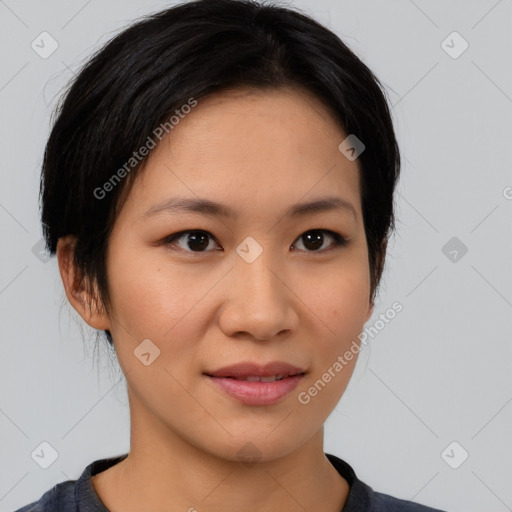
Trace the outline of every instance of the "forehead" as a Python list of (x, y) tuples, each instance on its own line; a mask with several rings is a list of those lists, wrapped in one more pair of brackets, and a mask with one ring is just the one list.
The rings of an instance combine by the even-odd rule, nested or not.
[[(194, 145), (199, 151), (204, 150), (211, 154), (216, 148), (223, 149), (224, 156), (236, 159), (236, 148), (231, 142), (242, 144), (241, 148), (245, 151), (256, 150), (264, 145), (265, 149), (272, 151), (272, 155), (283, 154), (287, 151), (292, 151), (298, 155), (308, 152), (328, 150), (332, 153), (338, 146), (337, 139), (344, 138), (342, 129), (329, 111), (320, 100), (307, 91), (288, 87), (274, 89), (237, 89), (225, 91), (200, 100), (192, 112), (182, 118), (155, 152), (156, 157), (159, 149), (184, 147), (193, 130), (203, 137), (194, 139)], [(261, 159), (266, 156), (259, 151), (257, 156)]]
[(151, 152), (141, 173), (134, 184), (133, 195), (141, 208), (154, 205), (160, 200), (176, 195), (206, 198), (241, 209), (253, 209), (252, 214), (258, 213), (256, 206), (274, 209), (285, 201), (286, 205), (326, 195), (338, 195), (353, 203), (359, 211), (359, 165), (357, 161), (350, 161), (337, 149), (346, 135), (329, 112), (317, 98), (306, 92), (288, 88), (267, 90), (231, 90), (202, 99), (190, 113), (184, 116)]

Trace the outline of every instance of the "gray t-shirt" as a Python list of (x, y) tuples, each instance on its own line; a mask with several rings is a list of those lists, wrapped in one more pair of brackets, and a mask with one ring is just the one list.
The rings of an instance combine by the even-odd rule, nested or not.
[[(126, 458), (128, 453), (121, 456), (98, 460), (87, 466), (78, 480), (69, 480), (58, 484), (49, 490), (37, 501), (23, 507), (14, 512), (109, 512), (96, 493), (90, 479), (94, 475), (105, 470)], [(334, 455), (326, 454), (327, 458), (343, 478), (348, 482), (350, 489), (346, 502), (341, 512), (446, 512), (440, 510), (427, 507), (423, 505), (400, 499), (381, 493), (373, 491), (371, 487), (359, 480), (351, 466)]]

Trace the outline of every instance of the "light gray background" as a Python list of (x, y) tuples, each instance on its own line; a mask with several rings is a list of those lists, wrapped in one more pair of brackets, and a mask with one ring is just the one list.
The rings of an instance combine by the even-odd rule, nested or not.
[[(453, 1), (299, 0), (292, 2), (332, 29), (365, 61), (387, 87), (403, 159), (402, 175), (397, 196), (398, 233), (391, 242), (380, 298), (368, 327), (397, 299), (405, 308), (363, 350), (350, 386), (326, 424), (325, 451), (340, 456), (352, 464), (361, 479), (380, 491), (454, 512), (512, 511), (512, 376), (512, 274), (509, 267), (512, 260), (512, 123), (512, 2), (508, 0)], [(87, 328), (85, 349), (77, 319), (66, 306), (55, 258), (43, 264), (31, 251), (41, 238), (38, 208), (39, 175), (44, 145), (49, 132), (50, 113), (62, 87), (91, 52), (136, 17), (172, 4), (164, 1), (0, 1), (0, 103), (1, 107), (0, 268), (1, 347), (0, 430), (1, 438), (0, 511), (10, 511), (36, 499), (58, 482), (77, 478), (88, 463), (100, 458), (126, 453), (129, 448), (129, 418), (124, 379), (105, 349), (97, 350)], [(43, 31), (48, 31), (60, 44), (56, 52), (44, 60), (29, 45)], [(30, 455), (45, 440), (58, 451), (58, 459), (47, 469), (40, 468)], [(454, 440), (470, 454), (458, 469), (452, 469), (440, 454)], [(455, 30), (470, 44), (459, 58), (451, 58), (441, 44)], [(454, 263), (441, 249), (454, 236), (468, 247), (468, 253)], [(452, 463), (460, 457), (458, 449), (450, 453)]]

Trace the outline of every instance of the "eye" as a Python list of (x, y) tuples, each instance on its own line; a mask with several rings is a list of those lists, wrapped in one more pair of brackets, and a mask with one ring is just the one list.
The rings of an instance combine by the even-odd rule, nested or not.
[[(306, 248), (306, 252), (318, 252), (323, 253), (334, 249), (338, 247), (347, 245), (347, 240), (339, 234), (329, 230), (321, 229), (314, 229), (306, 232), (300, 236), (298, 240), (304, 240)], [(322, 247), (325, 241), (325, 235), (335, 241), (326, 249), (318, 250), (319, 247)]]
[[(329, 251), (338, 247), (347, 245), (348, 241), (339, 234), (329, 230), (323, 229), (310, 230), (302, 234), (298, 239), (306, 247), (305, 252), (319, 252), (321, 253)], [(189, 230), (173, 234), (167, 237), (163, 241), (164, 245), (174, 245), (186, 252), (211, 252), (206, 249), (210, 246), (209, 239), (215, 239), (209, 232), (202, 230)], [(333, 241), (328, 248), (321, 249), (324, 244), (326, 238), (325, 234), (327, 234), (327, 238), (331, 238)], [(179, 245), (176, 241), (184, 240), (184, 245)]]
[(174, 243), (177, 240), (184, 239), (185, 237), (189, 237), (186, 243), (188, 247), (178, 247), (188, 252), (211, 252), (203, 250), (209, 246), (208, 238), (213, 236), (206, 231), (200, 230), (188, 230), (171, 235), (165, 239), (163, 243), (166, 245), (179, 245)]

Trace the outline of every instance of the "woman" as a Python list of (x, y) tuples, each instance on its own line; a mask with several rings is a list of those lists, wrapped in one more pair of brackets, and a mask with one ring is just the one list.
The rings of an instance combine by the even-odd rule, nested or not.
[(293, 10), (242, 0), (201, 0), (170, 8), (137, 22), (102, 48), (77, 75), (62, 104), (47, 144), (42, 173), (42, 219), (48, 251), (56, 255), (68, 300), (88, 325), (103, 332), (115, 351), (127, 381), (131, 421), (130, 453), (90, 463), (78, 480), (60, 483), (35, 502), (19, 510), (156, 511), (395, 511), (427, 512), (435, 509), (382, 494), (359, 480), (348, 463), (323, 451), (323, 425), (346, 389), (357, 359), (359, 334), (371, 315), (384, 264), (387, 240), (394, 226), (393, 195), (401, 161), (386, 100), (376, 77), (334, 34), (310, 18)]

